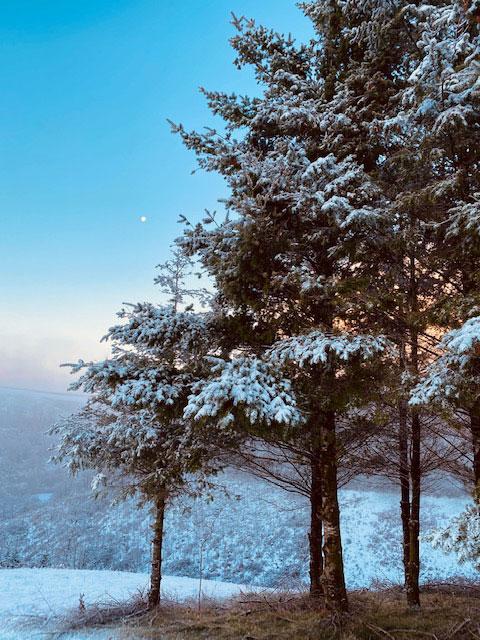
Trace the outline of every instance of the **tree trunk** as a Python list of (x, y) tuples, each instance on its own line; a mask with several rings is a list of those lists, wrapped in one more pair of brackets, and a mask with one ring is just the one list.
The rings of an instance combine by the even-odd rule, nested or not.
[(399, 406), (399, 471), (401, 494), (401, 500), (400, 504), (403, 541), (403, 552), (404, 580), (405, 588), (408, 588), (409, 579), (408, 575), (410, 560), (410, 529), (409, 525), (410, 519), (410, 486), (408, 460), (408, 438), (407, 411), (406, 400), (402, 399)]
[(148, 597), (148, 605), (150, 609), (157, 607), (160, 603), (161, 572), (163, 533), (166, 496), (165, 492), (161, 491), (155, 500), (154, 506), (155, 516), (154, 522), (152, 526), (153, 533), (152, 548), (151, 580), (150, 589)]
[(311, 514), (311, 519), (310, 532), (308, 537), (309, 541), (310, 563), (310, 596), (313, 598), (319, 598), (322, 594), (322, 585), (321, 580), (323, 572), (323, 561), (322, 552), (323, 534), (322, 530), (323, 526), (322, 515), (322, 486), (321, 463), (321, 449), (314, 452), (311, 462), (311, 488), (310, 492)]
[(420, 553), (419, 549), (420, 515), (421, 477), (420, 462), (421, 430), (420, 418), (415, 412), (412, 417), (412, 441), (411, 464), (411, 486), (412, 494), (409, 526), (410, 538), (408, 578), (407, 589), (407, 603), (409, 607), (420, 608), (419, 576), (420, 572)]
[(324, 569), (322, 579), (323, 590), (327, 606), (335, 611), (342, 612), (349, 610), (345, 584), (340, 527), (340, 517), (338, 501), (337, 462), (337, 454), (335, 424), (335, 415), (333, 411), (325, 413), (324, 433), (325, 437), (322, 452), (322, 478), (323, 482), (322, 501), (322, 512), (324, 532)]
[[(419, 586), (420, 564), (419, 538), (420, 528), (421, 465), (420, 455), (421, 451), (421, 424), (420, 417), (417, 411), (413, 411), (411, 421), (411, 450), (410, 469), (411, 497), (409, 531), (409, 560), (407, 582), (407, 605), (412, 608), (420, 608), (420, 593)], [(418, 287), (416, 271), (416, 260), (414, 250), (410, 253), (409, 276), (410, 285), (409, 292), (410, 311), (413, 315), (413, 323), (418, 322), (419, 307), (418, 302)], [(415, 324), (410, 329), (411, 368), (414, 375), (418, 377), (419, 369), (419, 358), (418, 353), (419, 345), (417, 328)], [(412, 229), (416, 226), (412, 215), (411, 222)]]

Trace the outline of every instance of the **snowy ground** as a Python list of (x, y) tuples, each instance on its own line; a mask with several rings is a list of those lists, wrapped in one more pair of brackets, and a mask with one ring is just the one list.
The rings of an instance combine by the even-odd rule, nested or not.
[[(46, 638), (58, 619), (69, 610), (77, 607), (81, 594), (86, 605), (97, 602), (120, 601), (125, 600), (140, 590), (145, 591), (148, 586), (148, 574), (106, 571), (55, 569), (0, 569), (0, 640), (26, 640), (32, 638)], [(191, 578), (171, 577), (166, 576), (163, 580), (163, 594), (169, 598), (180, 601), (198, 597), (199, 581)], [(252, 589), (243, 585), (203, 580), (201, 587), (203, 596), (213, 598), (226, 598)], [(106, 632), (100, 632), (62, 635), (62, 639), (73, 638), (115, 638), (115, 632), (110, 630)]]

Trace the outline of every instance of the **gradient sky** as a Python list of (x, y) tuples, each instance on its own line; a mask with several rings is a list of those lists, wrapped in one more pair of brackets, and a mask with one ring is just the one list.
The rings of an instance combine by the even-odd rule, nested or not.
[(291, 0), (183, 0), (41, 0), (18, 0), (0, 3), (0, 54), (2, 73), (0, 116), (0, 385), (63, 391), (71, 380), (59, 363), (102, 358), (108, 350), (100, 341), (124, 301), (159, 300), (153, 281), (156, 265), (168, 258), (169, 247), (180, 231), (178, 213), (195, 220), (205, 208), (214, 209), (226, 190), (220, 177), (192, 172), (196, 160), (170, 132), (166, 117), (191, 129), (214, 124), (198, 87), (245, 93), (256, 91), (251, 73), (236, 71), (228, 41), (235, 31), (229, 22), (231, 10), (303, 40), (311, 36), (311, 26)]

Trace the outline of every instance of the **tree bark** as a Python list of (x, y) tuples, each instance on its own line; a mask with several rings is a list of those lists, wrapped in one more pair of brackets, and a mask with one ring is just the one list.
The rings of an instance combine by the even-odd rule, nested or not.
[(322, 499), (322, 482), (321, 459), (321, 450), (319, 449), (314, 452), (311, 462), (311, 487), (310, 491), (311, 519), (310, 532), (308, 537), (309, 541), (310, 563), (310, 596), (313, 598), (319, 598), (322, 594), (322, 584), (321, 580), (323, 572), (323, 563), (322, 548), (323, 540)]
[(408, 457), (408, 433), (406, 400), (402, 399), (399, 406), (399, 471), (401, 494), (401, 500), (400, 505), (403, 541), (402, 539), (403, 553), (404, 577), (405, 588), (407, 588), (409, 580), (408, 575), (410, 559), (410, 530), (409, 526), (410, 518), (410, 487)]
[(340, 525), (340, 517), (338, 501), (337, 464), (337, 453), (335, 423), (335, 414), (332, 410), (325, 413), (324, 434), (324, 444), (322, 450), (322, 477), (323, 481), (322, 502), (322, 512), (324, 532), (324, 569), (322, 577), (322, 586), (327, 607), (338, 612), (348, 611), (348, 602), (345, 584)]
[[(421, 424), (420, 417), (417, 411), (413, 411), (411, 419), (411, 450), (410, 469), (411, 497), (409, 531), (409, 558), (407, 582), (407, 605), (411, 608), (420, 608), (420, 593), (419, 586), (420, 564), (419, 538), (420, 528), (421, 465)], [(411, 251), (409, 258), (409, 309), (413, 316), (413, 324), (410, 329), (411, 369), (416, 377), (419, 372), (419, 343), (417, 326), (419, 310), (418, 299), (418, 289), (415, 252)], [(412, 216), (410, 226), (414, 229), (416, 225)]]
[(409, 531), (409, 560), (407, 590), (407, 603), (409, 607), (416, 608), (420, 608), (420, 593), (419, 586), (420, 564), (419, 536), (420, 530), (420, 507), (421, 485), (420, 453), (421, 441), (421, 425), (419, 415), (414, 413), (412, 417), (411, 469), (411, 489), (412, 493), (411, 500)]
[(148, 605), (151, 610), (160, 604), (161, 571), (162, 553), (163, 535), (166, 494), (163, 489), (155, 499), (154, 508), (155, 515), (152, 527), (153, 532), (152, 547), (152, 553), (151, 576), (150, 589), (148, 597)]

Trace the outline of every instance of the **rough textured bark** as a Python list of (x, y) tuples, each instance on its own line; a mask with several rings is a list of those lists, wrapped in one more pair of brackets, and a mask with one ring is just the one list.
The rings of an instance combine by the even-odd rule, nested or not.
[(310, 597), (317, 598), (322, 595), (322, 586), (321, 579), (323, 572), (323, 565), (322, 546), (323, 540), (322, 497), (321, 450), (317, 450), (313, 455), (311, 462), (311, 489), (310, 493), (311, 513), (311, 521), (309, 537), (310, 567)]
[(401, 513), (403, 552), (404, 578), (404, 582), (406, 589), (408, 584), (408, 574), (410, 559), (410, 530), (409, 526), (410, 518), (410, 487), (408, 457), (408, 438), (407, 409), (406, 400), (401, 400), (399, 408), (399, 471), (401, 494), (401, 500), (400, 505)]
[(165, 504), (166, 498), (164, 490), (157, 497), (154, 504), (155, 513), (154, 522), (152, 526), (153, 533), (152, 546), (152, 554), (151, 577), (150, 589), (148, 599), (149, 608), (156, 608), (160, 603), (160, 591), (162, 574), (161, 573), (162, 551)]
[(322, 502), (322, 511), (324, 534), (324, 569), (322, 577), (322, 583), (325, 600), (328, 607), (339, 612), (348, 611), (348, 603), (345, 584), (340, 526), (340, 517), (338, 501), (337, 464), (337, 452), (335, 426), (335, 413), (331, 411), (325, 414), (324, 431), (324, 445), (322, 449), (322, 477), (323, 481)]

